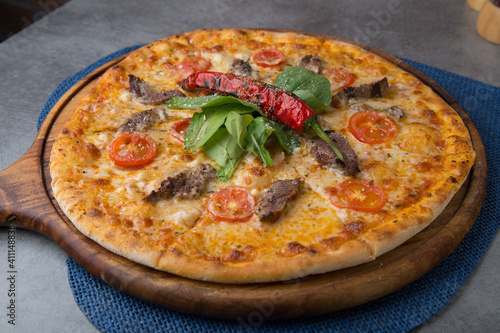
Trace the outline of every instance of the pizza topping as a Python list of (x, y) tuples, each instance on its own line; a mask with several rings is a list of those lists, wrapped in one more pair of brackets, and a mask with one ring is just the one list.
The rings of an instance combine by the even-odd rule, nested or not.
[(290, 66), (281, 72), (276, 78), (274, 82), (274, 86), (287, 90), (304, 101), (309, 107), (315, 110), (330, 104), (332, 100), (331, 85), (329, 81), (326, 77), (319, 75), (308, 69), (304, 68)]
[(317, 137), (313, 137), (311, 152), (315, 157), (315, 158), (320, 165), (329, 167), (339, 165), (343, 167), (345, 174), (351, 176), (355, 175), (360, 171), (359, 168), (358, 158), (345, 136), (338, 132), (330, 131), (326, 133), (341, 153), (344, 159), (344, 162), (340, 161), (330, 147), (322, 140)]
[(130, 92), (137, 97), (141, 99), (146, 103), (155, 104), (161, 103), (167, 101), (176, 96), (185, 97), (185, 96), (180, 90), (176, 89), (167, 91), (157, 92), (150, 87), (148, 83), (133, 75), (128, 74), (129, 78)]
[(315, 55), (307, 55), (299, 59), (296, 66), (299, 67), (308, 69), (312, 71), (317, 74), (319, 74), (321, 70), (321, 60), (318, 54), (313, 54)]
[(366, 180), (352, 179), (346, 180), (334, 187), (327, 188), (327, 192), (330, 196), (331, 202), (336, 206), (340, 208), (352, 209), (358, 211), (375, 213), (382, 209), (387, 201), (386, 195), (382, 189), (376, 185)]
[(342, 68), (332, 68), (322, 72), (322, 76), (323, 75), (330, 81), (331, 85), (331, 92), (337, 92), (341, 89), (345, 88), (351, 85), (355, 80), (355, 76), (351, 72), (346, 69)]
[(249, 220), (253, 216), (255, 203), (255, 197), (246, 189), (241, 187), (231, 186), (223, 189), (210, 195), (210, 196), (207, 202), (207, 210), (210, 217), (216, 221), (239, 222), (244, 222)]
[[(298, 131), (302, 131), (304, 125), (311, 130), (328, 144), (342, 161), (343, 157), (325, 133), (318, 122), (314, 111), (302, 100), (287, 90), (250, 78), (225, 73), (215, 72), (201, 72), (193, 74), (181, 82), (182, 89), (189, 90), (200, 88), (215, 92), (220, 92), (234, 96), (242, 100), (253, 104), (259, 107), (264, 114), (269, 118), (289, 126)], [(281, 80), (275, 80), (281, 85), (293, 87), (298, 91), (306, 91), (307, 95), (314, 98), (315, 101), (324, 98), (323, 94), (316, 98), (317, 89), (324, 90), (317, 86), (311, 87), (312, 92), (304, 90), (304, 84), (321, 80), (322, 76), (314, 77), (315, 74), (310, 71), (305, 69), (289, 67), (279, 75), (285, 73)], [(288, 70), (301, 73), (300, 81), (289, 79), (291, 73), (286, 71)], [(328, 100), (332, 99), (328, 88)], [(305, 73), (299, 70), (305, 70)], [(310, 78), (312, 73), (313, 79)]]
[(123, 167), (139, 167), (148, 164), (154, 160), (157, 154), (157, 146), (154, 140), (147, 134), (140, 132), (122, 132), (113, 139), (109, 146), (109, 156), (111, 160), (115, 165)]
[(376, 108), (364, 103), (360, 104), (355, 104), (350, 106), (349, 110), (356, 111), (379, 111), (387, 114), (393, 118), (395, 120), (399, 120), (403, 118), (406, 114), (404, 110), (400, 107), (398, 106), (393, 106), (380, 110), (376, 110)]
[(171, 128), (170, 132), (171, 136), (181, 143), (184, 143), (184, 138), (191, 121), (191, 118), (187, 119), (180, 120), (174, 123)]
[(201, 107), (202, 111), (194, 114), (184, 136), (184, 148), (189, 151), (194, 151), (201, 147), (206, 154), (221, 167), (217, 177), (223, 181), (229, 180), (246, 151), (254, 153), (264, 166), (271, 166), (275, 163), (265, 145), (272, 134), (287, 154), (292, 154), (294, 150), (300, 146), (300, 141), (285, 131), (284, 126), (265, 117), (257, 116), (260, 110), (254, 105), (239, 99), (228, 96), (210, 95), (201, 97), (189, 98), (175, 98), (167, 103), (168, 108), (181, 109), (196, 109)]
[(191, 72), (192, 73), (200, 71), (204, 71), (209, 70), (212, 65), (209, 59), (193, 56), (189, 56), (185, 58), (181, 61), (181, 62), (177, 64), (176, 68), (184, 70), (187, 72)]
[(307, 119), (314, 115), (314, 111), (308, 107), (306, 103), (300, 100), (287, 91), (257, 80), (251, 78), (239, 76), (227, 73), (213, 72), (200, 72), (187, 77), (181, 84), (183, 89), (188, 90), (199, 88), (231, 95), (238, 98), (258, 106), (264, 113), (270, 119), (278, 121), (295, 129), (301, 131), (304, 123)]
[(398, 120), (404, 117), (405, 116), (405, 112), (401, 107), (397, 106), (391, 106), (380, 111), (386, 113), (389, 115), (393, 118), (397, 120)]
[(164, 110), (159, 108), (155, 108), (137, 112), (131, 116), (120, 126), (119, 131), (122, 132), (145, 132), (160, 122), (167, 120), (168, 116)]
[(393, 138), (397, 132), (397, 125), (392, 118), (383, 113), (375, 111), (360, 111), (351, 116), (349, 123), (349, 131), (355, 138), (361, 142), (371, 144), (381, 144)]
[(265, 67), (271, 67), (279, 65), (283, 63), (286, 59), (285, 55), (282, 51), (274, 49), (269, 49), (265, 50), (262, 50), (258, 52), (253, 56), (253, 60), (258, 66)]
[(237, 75), (244, 76), (252, 76), (253, 70), (250, 64), (247, 62), (240, 59), (234, 59), (232, 63), (231, 62), (230, 70), (231, 72)]
[(259, 217), (260, 221), (273, 222), (279, 219), (283, 214), (287, 207), (288, 203), (296, 199), (299, 193), (300, 187), (300, 182), (297, 178), (293, 180), (281, 180), (274, 182), (259, 200), (256, 210), (256, 214)]
[(344, 88), (338, 93), (334, 97), (334, 103), (341, 106), (346, 105), (350, 99), (363, 99), (378, 98), (382, 98), (388, 95), (389, 91), (389, 87), (388, 82), (386, 76), (382, 79), (371, 83), (362, 84), (357, 86), (349, 86)]
[(210, 179), (214, 177), (216, 172), (214, 168), (209, 164), (199, 164), (197, 167), (180, 173), (172, 177), (168, 177), (167, 180), (162, 181), (159, 188), (153, 191), (145, 197), (145, 200), (149, 202), (157, 202), (163, 199), (178, 198), (192, 199), (200, 196), (204, 193), (206, 186)]

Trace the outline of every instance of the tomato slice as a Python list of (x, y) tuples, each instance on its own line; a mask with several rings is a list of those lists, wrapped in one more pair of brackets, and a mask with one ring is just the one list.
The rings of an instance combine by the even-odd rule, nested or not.
[(211, 66), (211, 61), (208, 59), (200, 57), (192, 56), (191, 57), (187, 57), (182, 60), (177, 66), (177, 68), (181, 68), (188, 67), (192, 69), (196, 72), (204, 71), (208, 70)]
[(323, 75), (330, 81), (331, 85), (331, 92), (335, 92), (346, 87), (351, 85), (355, 81), (355, 76), (349, 71), (345, 69), (341, 68), (331, 68), (333, 69), (326, 70), (321, 73)]
[(227, 187), (210, 195), (207, 204), (207, 210), (211, 218), (217, 221), (241, 222), (248, 221), (252, 216), (254, 211), (254, 207), (256, 203), (255, 197), (246, 189), (241, 187), (231, 186), (233, 187)]
[(364, 143), (373, 144), (379, 144), (387, 141), (393, 138), (397, 132), (397, 124), (391, 117), (381, 112), (373, 111), (360, 111), (351, 116), (349, 123), (349, 130), (356, 139)]
[(284, 62), (286, 58), (284, 53), (282, 51), (274, 49), (265, 49), (267, 50), (262, 50), (253, 55), (253, 60), (258, 66), (265, 67), (270, 67), (279, 65)]
[(327, 189), (328, 194), (330, 195), (331, 201), (336, 207), (351, 209), (364, 212), (379, 212), (387, 202), (387, 198), (385, 192), (379, 187), (365, 180), (360, 180), (352, 178), (345, 181), (332, 188)]
[(186, 131), (190, 124), (191, 119), (189, 118), (190, 119), (186, 119), (175, 122), (172, 126), (170, 132), (171, 136), (173, 137), (181, 143), (184, 143), (184, 139)]
[(116, 165), (123, 167), (135, 167), (142, 166), (151, 162), (154, 160), (157, 154), (157, 146), (154, 140), (147, 134), (140, 132), (122, 132), (113, 139), (109, 146), (109, 155), (112, 162)]
[(182, 72), (182, 77), (186, 77), (194, 73), (203, 71), (207, 71), (212, 65), (210, 60), (202, 57), (191, 56), (184, 58), (181, 62), (176, 65), (176, 69)]

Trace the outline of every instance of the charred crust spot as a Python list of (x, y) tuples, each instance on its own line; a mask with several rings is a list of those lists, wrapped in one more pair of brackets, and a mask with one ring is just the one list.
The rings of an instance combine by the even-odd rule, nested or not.
[(183, 255), (183, 252), (179, 249), (177, 247), (173, 247), (171, 250), (171, 251), (174, 255), (181, 256)]
[(181, 157), (182, 161), (189, 162), (193, 161), (196, 158), (191, 154), (183, 154)]
[(329, 237), (331, 238), (327, 238), (320, 241), (319, 245), (324, 248), (331, 250), (335, 250), (341, 247), (342, 244), (344, 243), (345, 239), (340, 237)]
[(455, 177), (451, 176), (448, 178), (448, 182), (449, 181), (453, 183), (456, 184), (458, 183), (458, 181)]
[(427, 161), (422, 162), (418, 163), (415, 166), (418, 171), (422, 173), (430, 172), (435, 170), (435, 166), (431, 163)]
[(65, 127), (61, 130), (61, 133), (65, 135), (69, 134), (69, 130)]
[(109, 225), (114, 226), (119, 226), (120, 224), (120, 219), (115, 217), (106, 217), (106, 221), (107, 221)]
[(217, 260), (226, 261), (249, 261), (254, 259), (256, 255), (254, 251), (254, 247), (250, 245), (246, 247), (242, 250), (238, 250), (234, 249), (232, 250), (223, 257), (221, 258), (217, 258)]
[(365, 228), (366, 227), (366, 223), (362, 221), (356, 221), (354, 222), (350, 222), (345, 224), (344, 226), (347, 232), (351, 233), (352, 234), (357, 235), (362, 232)]
[(83, 130), (80, 128), (76, 128), (78, 129), (73, 130), (75, 131), (69, 132), (69, 136), (74, 139), (75, 139), (83, 135)]
[(149, 218), (140, 217), (136, 217), (133, 221), (134, 226), (138, 227), (139, 228), (147, 228), (152, 226), (153, 225), (153, 221)]
[(127, 228), (129, 228), (133, 227), (133, 222), (128, 219), (123, 219), (122, 221), (122, 225)]
[(211, 49), (212, 52), (220, 52), (224, 50), (224, 46), (222, 45), (215, 45), (217, 46), (213, 46)]
[(90, 208), (87, 214), (88, 217), (91, 218), (98, 218), (102, 216), (102, 211), (94, 207), (93, 207), (91, 208)]
[(88, 152), (90, 156), (94, 158), (98, 158), (101, 156), (101, 152), (100, 151), (95, 145), (91, 143), (88, 143), (84, 145), (84, 149)]
[(111, 183), (109, 179), (97, 179), (89, 182), (90, 185), (99, 186), (105, 186), (110, 184)]
[(422, 112), (425, 117), (429, 119), (434, 119), (436, 118), (436, 114), (433, 110), (427, 109), (425, 110), (422, 111)]
[(305, 246), (297, 242), (291, 242), (286, 245), (286, 250), (292, 255), (296, 255), (307, 251), (308, 248)]
[(389, 239), (393, 237), (394, 235), (394, 233), (390, 231), (383, 231), (380, 235), (380, 239)]
[(254, 167), (249, 170), (249, 172), (253, 175), (259, 177), (263, 177), (261, 176), (265, 175), (265, 170), (263, 170), (263, 168), (258, 167)]
[(224, 256), (223, 261), (235, 261), (239, 260), (239, 259), (243, 254), (241, 251), (237, 250), (231, 250), (228, 254)]

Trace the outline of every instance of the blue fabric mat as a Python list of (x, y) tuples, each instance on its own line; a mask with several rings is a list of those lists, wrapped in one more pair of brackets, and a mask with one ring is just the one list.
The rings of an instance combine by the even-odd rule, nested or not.
[[(93, 277), (68, 257), (67, 264), (69, 283), (78, 306), (92, 323), (103, 332), (282, 332), (407, 332), (429, 319), (454, 295), (478, 263), (500, 227), (500, 213), (498, 209), (500, 190), (500, 137), (497, 132), (500, 121), (500, 88), (495, 87), (416, 62), (405, 60), (411, 65), (428, 75), (453, 96), (470, 116), (482, 137), (488, 158), (489, 175), (486, 199), (478, 219), (464, 240), (448, 258), (435, 268), (415, 282), (384, 298), (350, 309), (317, 317), (267, 323), (261, 323), (262, 316), (256, 315), (240, 321), (219, 320), (203, 318), (160, 308), (120, 293)], [(107, 62), (138, 47), (134, 46), (116, 52), (98, 61), (61, 83), (49, 98), (43, 109), (38, 122), (38, 127), (52, 107), (64, 93), (87, 74)]]

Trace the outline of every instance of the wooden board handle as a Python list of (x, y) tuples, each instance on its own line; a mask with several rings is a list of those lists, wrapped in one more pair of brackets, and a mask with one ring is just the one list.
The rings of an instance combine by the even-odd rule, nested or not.
[(40, 152), (45, 140), (39, 136), (32, 145), (30, 149), (16, 162), (4, 170), (0, 172), (0, 226), (6, 226), (13, 223), (17, 226), (47, 234), (47, 229), (46, 218), (48, 214), (53, 214), (50, 209), (52, 205), (46, 190), (40, 166), (42, 165)]

